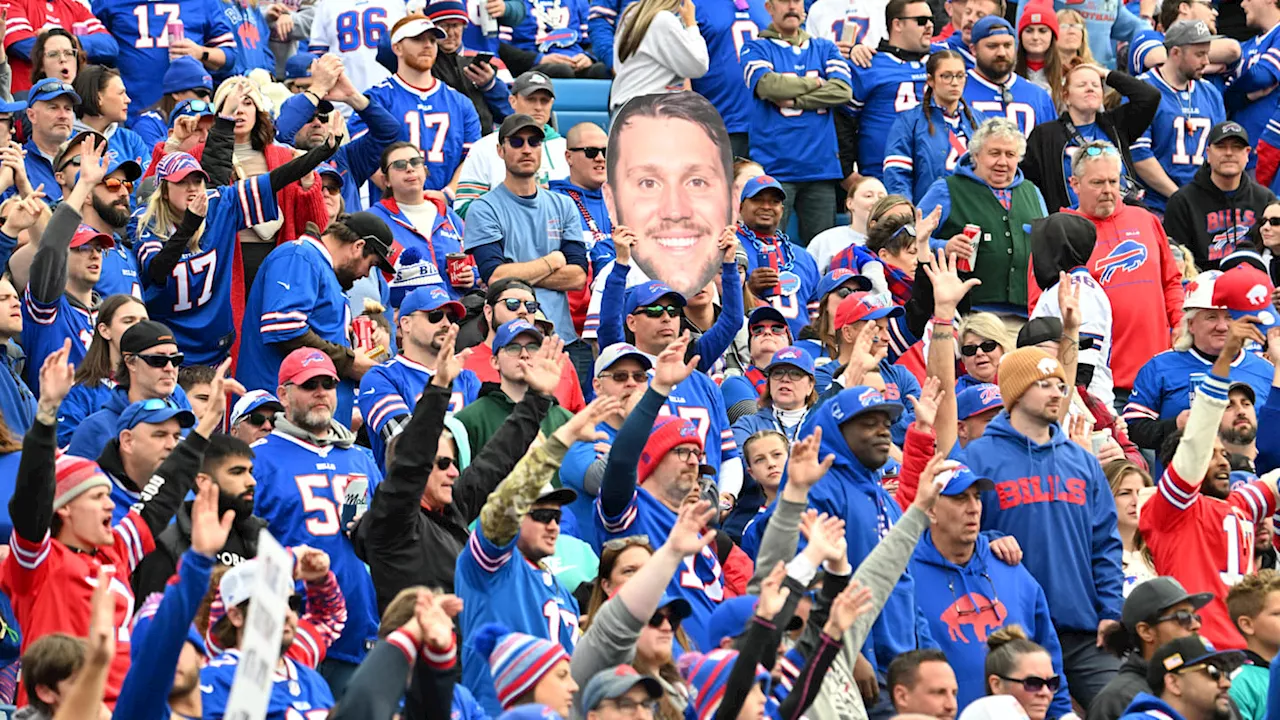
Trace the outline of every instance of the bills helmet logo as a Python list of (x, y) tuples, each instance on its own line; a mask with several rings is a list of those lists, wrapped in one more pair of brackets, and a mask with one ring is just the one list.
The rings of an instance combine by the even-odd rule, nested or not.
[(1108, 255), (1098, 260), (1095, 266), (1095, 271), (1099, 273), (1101, 282), (1105, 284), (1109, 282), (1115, 274), (1121, 271), (1132, 272), (1140, 268), (1146, 261), (1148, 257), (1147, 248), (1139, 242), (1131, 240), (1126, 240), (1117, 245)]
[(789, 348), (778, 351), (773, 361), (792, 360), (796, 360), (800, 359), (800, 354), (802, 351), (792, 348)]
[(794, 296), (800, 291), (802, 283), (801, 278), (793, 272), (785, 271), (779, 274), (779, 281), (778, 285), (781, 295), (790, 296)]
[(578, 31), (566, 28), (548, 32), (540, 38), (538, 45), (539, 51), (545, 53), (555, 48), (570, 48), (577, 44), (579, 37)]
[(876, 404), (883, 402), (883, 397), (879, 391), (874, 388), (867, 388), (858, 396), (858, 400), (861, 405), (866, 406)]
[(327, 357), (320, 351), (316, 351), (308, 354), (306, 357), (302, 359), (301, 364), (305, 367), (310, 365), (315, 362), (323, 362)]
[(448, 301), (448, 294), (443, 289), (438, 286), (432, 286), (429, 291), (430, 299), (433, 301)]
[(694, 440), (698, 439), (698, 431), (694, 423), (686, 419), (682, 418), (677, 421), (679, 424), (679, 429), (678, 433), (680, 438)]

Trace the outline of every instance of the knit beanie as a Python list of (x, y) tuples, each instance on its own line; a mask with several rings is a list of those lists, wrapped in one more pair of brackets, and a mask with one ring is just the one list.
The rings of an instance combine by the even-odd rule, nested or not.
[(648, 440), (640, 456), (637, 469), (637, 484), (643, 484), (666, 455), (674, 448), (680, 445), (691, 443), (698, 446), (699, 451), (703, 450), (704, 445), (695, 425), (689, 420), (676, 416), (665, 416), (658, 419)]
[(998, 383), (1006, 411), (1010, 410), (1030, 387), (1039, 380), (1055, 377), (1066, 384), (1067, 380), (1064, 370), (1058, 360), (1039, 348), (1033, 347), (1024, 347), (1004, 355), (998, 369)]
[(56, 488), (53, 508), (56, 510), (64, 506), (92, 488), (100, 486), (110, 487), (110, 482), (95, 461), (77, 456), (64, 454), (57, 458), (55, 466)]
[[(696, 720), (713, 720), (726, 691), (727, 681), (735, 663), (739, 657), (739, 651), (726, 649), (717, 649), (704, 654), (693, 652), (683, 654), (677, 662), (682, 676), (691, 687), (694, 716)], [(757, 664), (755, 678), (755, 682), (765, 684), (765, 691), (767, 694), (771, 675), (762, 667)]]
[(1021, 44), (1021, 37), (1025, 29), (1032, 25), (1043, 25), (1049, 28), (1055, 40), (1059, 37), (1060, 29), (1059, 23), (1052, 3), (1042, 0), (1034, 0), (1025, 6), (1017, 28), (1018, 43)]
[(559, 643), (512, 631), (502, 624), (490, 623), (479, 627), (472, 639), (473, 647), (483, 656), (488, 658), (492, 679), (500, 704), (504, 710), (510, 709), (518, 699), (535, 688), (539, 681), (562, 660), (569, 661), (569, 656)]

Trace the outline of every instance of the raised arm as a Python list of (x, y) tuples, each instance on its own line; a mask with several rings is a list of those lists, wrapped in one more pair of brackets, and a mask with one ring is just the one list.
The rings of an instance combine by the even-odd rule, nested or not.
[(937, 437), (937, 448), (944, 455), (949, 454), (957, 439), (957, 423), (955, 353), (955, 319), (959, 305), (969, 291), (981, 284), (981, 280), (974, 278), (961, 281), (957, 267), (958, 257), (939, 250), (936, 256), (936, 263), (925, 264), (923, 268), (933, 288), (934, 300), (934, 315), (927, 327), (927, 376), (938, 378), (942, 394), (939, 398), (934, 427)]
[(94, 144), (91, 137), (82, 142), (80, 151), (81, 161), (79, 178), (73, 189), (55, 211), (41, 239), (31, 264), (28, 286), (32, 296), (38, 303), (53, 304), (65, 292), (67, 281), (67, 262), (71, 241), (81, 221), (81, 216), (78, 210), (88, 198), (91, 191), (105, 176), (107, 162), (103, 155), (103, 150)]
[(734, 226), (727, 226), (722, 231), (718, 241), (722, 253), (721, 288), (721, 311), (714, 324), (695, 342), (695, 350), (701, 358), (698, 370), (708, 373), (730, 346), (745, 321), (741, 279), (736, 260), (738, 242)]
[(54, 352), (45, 359), (40, 372), (40, 394), (35, 421), (23, 439), (23, 450), (13, 493), (8, 505), (16, 537), (30, 544), (39, 544), (44, 541), (49, 531), (54, 513), (53, 504), (56, 491), (55, 463), (57, 414), (62, 401), (73, 385), (75, 368), (68, 361), (71, 340), (67, 339), (60, 350)]

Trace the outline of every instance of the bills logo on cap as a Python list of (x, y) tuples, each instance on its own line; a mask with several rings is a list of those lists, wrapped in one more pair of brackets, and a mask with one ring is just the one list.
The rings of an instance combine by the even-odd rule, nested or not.
[(1053, 358), (1047, 357), (1042, 359), (1038, 362), (1037, 367), (1042, 374), (1047, 376), (1056, 373), (1058, 369), (1058, 362)]
[(789, 348), (778, 351), (773, 361), (790, 360), (795, 360), (800, 359), (800, 350), (796, 349)]
[(698, 438), (698, 432), (696, 426), (690, 421), (682, 419), (680, 423), (679, 434), (680, 438)]
[(854, 272), (847, 268), (838, 268), (831, 271), (832, 278), (836, 280), (842, 280), (845, 278), (854, 276)]
[(980, 401), (984, 406), (990, 404), (998, 402), (1002, 402), (1002, 396), (998, 386), (990, 386), (982, 389), (980, 393)]
[(1256, 309), (1260, 309), (1266, 305), (1270, 297), (1270, 293), (1264, 285), (1258, 284), (1252, 287), (1246, 294), (1247, 301)]
[(869, 388), (858, 395), (858, 400), (861, 405), (866, 406), (883, 402), (883, 398), (880, 392), (874, 388)]
[(438, 286), (432, 286), (429, 293), (432, 300), (437, 300), (441, 299), (448, 300), (448, 295), (443, 289)]
[(307, 355), (301, 362), (304, 367), (309, 365), (314, 362), (320, 362), (324, 360), (326, 356), (321, 351), (316, 351)]

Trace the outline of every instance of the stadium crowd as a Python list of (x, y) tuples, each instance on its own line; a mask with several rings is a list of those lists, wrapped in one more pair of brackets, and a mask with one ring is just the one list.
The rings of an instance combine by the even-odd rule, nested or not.
[[(1273, 520), (1280, 502), (1280, 182), (1280, 0), (202, 0), (0, 0), (0, 537), (0, 712), (27, 719), (786, 720), (935, 719), (1280, 720), (1280, 557)], [(561, 121), (556, 98), (577, 83), (608, 84), (607, 123)]]

